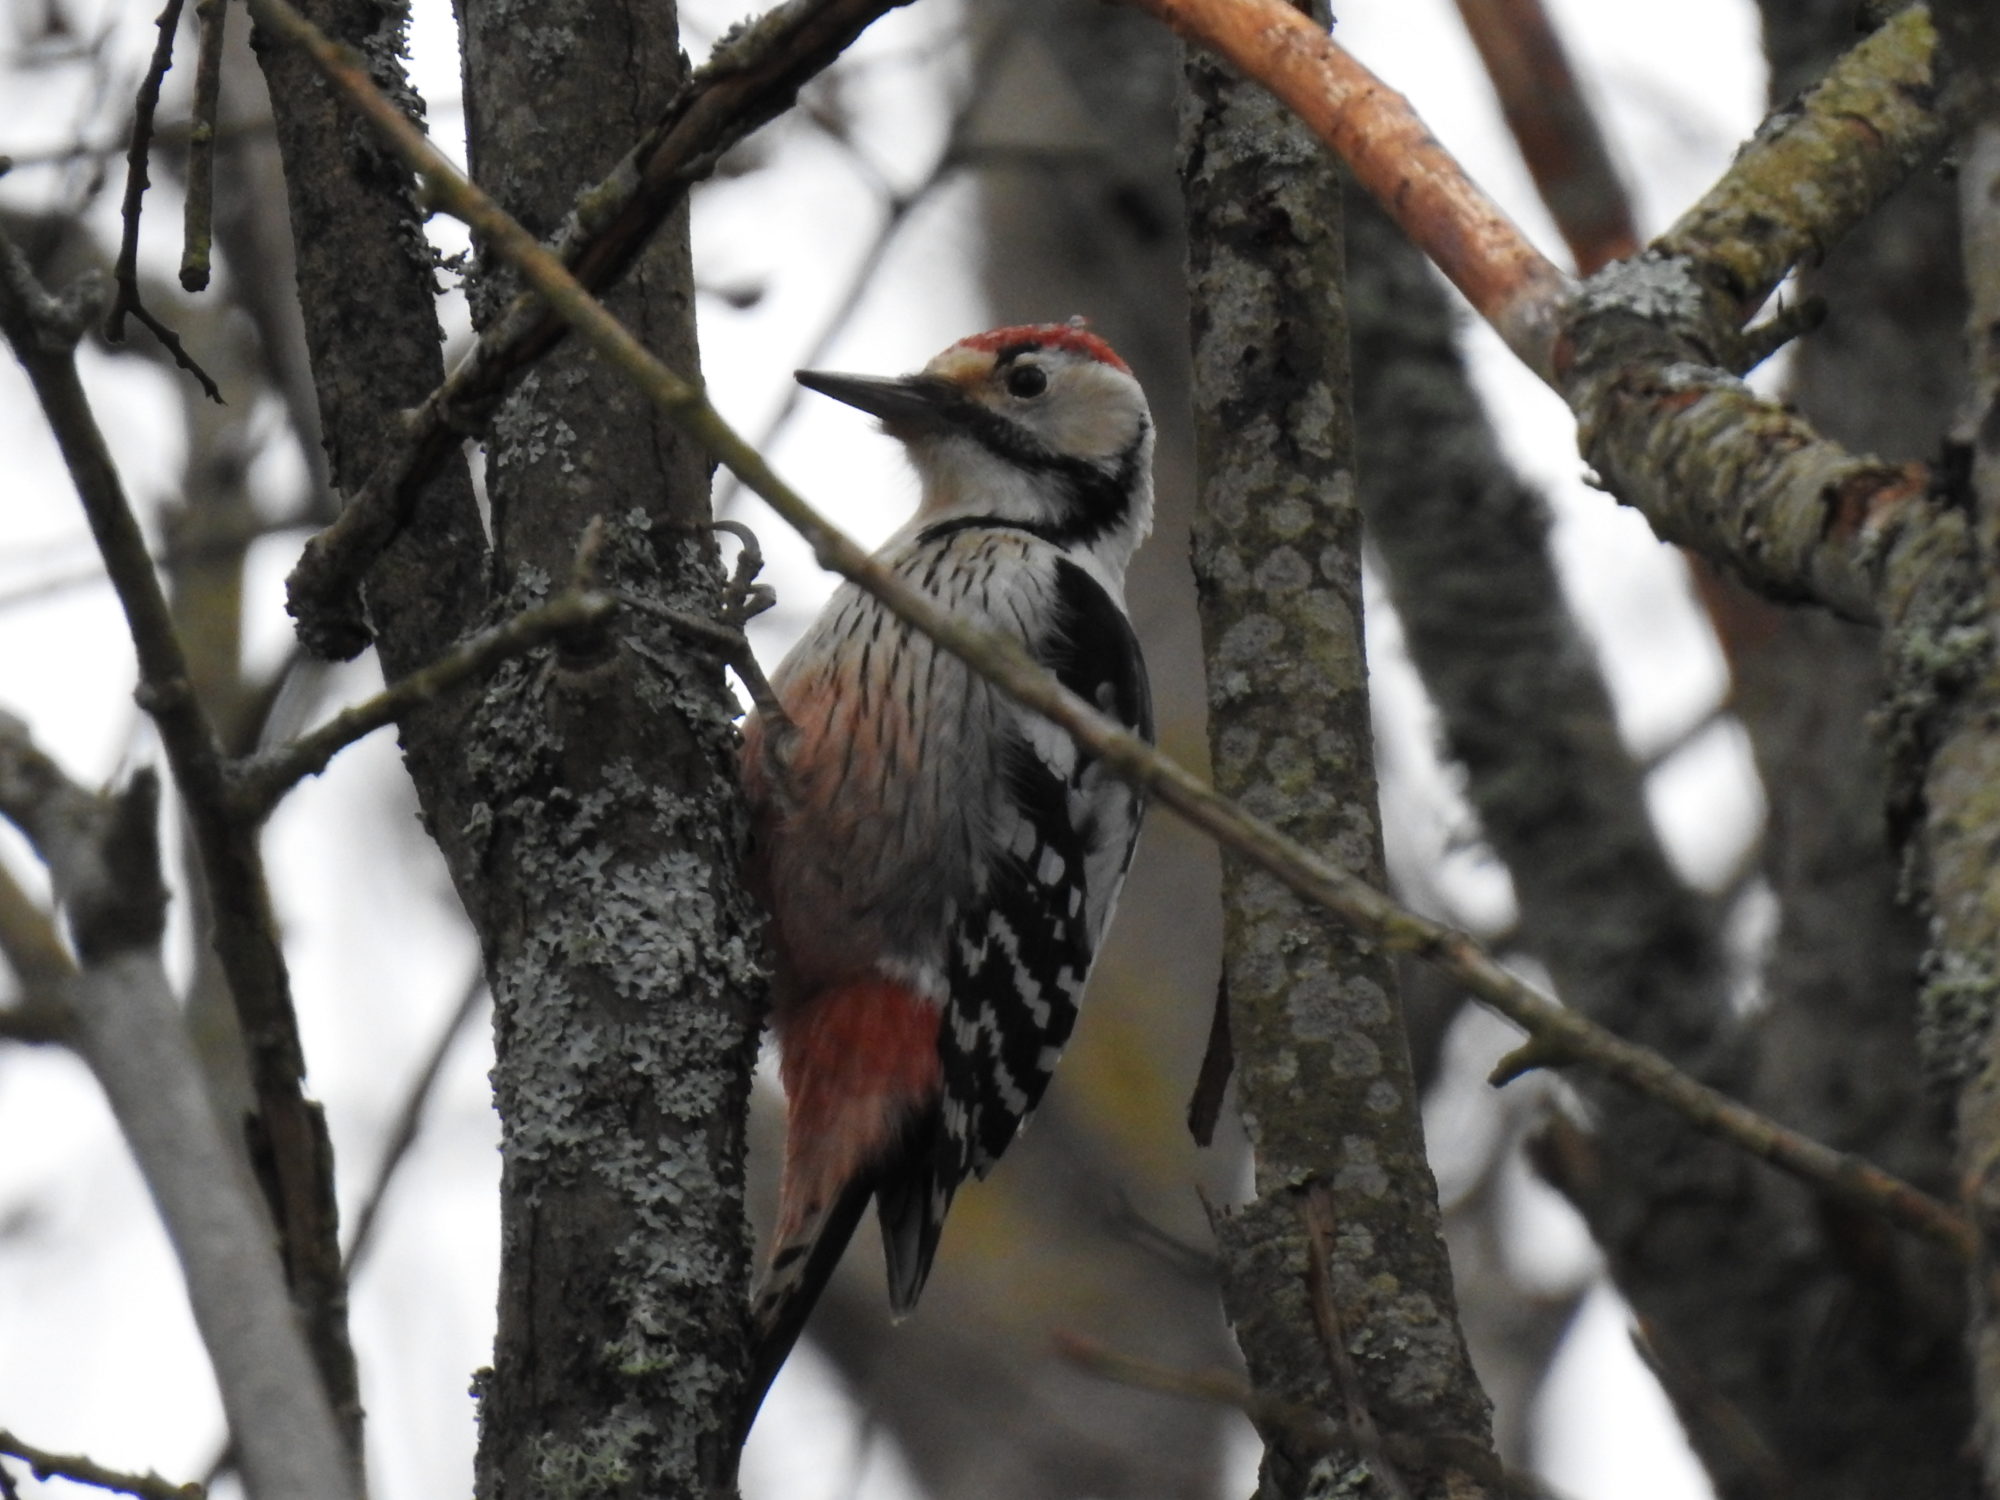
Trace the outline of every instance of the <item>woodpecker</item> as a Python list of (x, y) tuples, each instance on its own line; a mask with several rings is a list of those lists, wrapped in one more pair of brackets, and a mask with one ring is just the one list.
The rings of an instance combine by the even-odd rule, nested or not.
[[(754, 714), (744, 723), (742, 773), (753, 819), (748, 878), (770, 914), (775, 960), (773, 1016), (789, 1113), (779, 1213), (767, 1266), (752, 1302), (754, 1351), (746, 1429), (872, 1197), (887, 1258), (890, 1308), (900, 1318), (918, 1301), (956, 1188), (991, 1169), (1040, 1098), (1073, 1027), (1087, 978), (1133, 853), (1142, 798), (1057, 727), (1015, 704), (854, 585), (843, 585), (770, 679), (791, 726), (782, 755), (767, 754), (768, 727)], [(901, 579), (961, 617), (1016, 640), (1076, 694), (1150, 740), (1154, 732), (1146, 669), (1122, 598), (1126, 565), (1151, 529), (1153, 424), (1139, 382), (1105, 342), (1075, 321), (998, 329), (966, 338), (901, 380), (800, 370), (800, 384), (873, 415), (904, 446), (922, 484), (918, 512), (875, 556)]]

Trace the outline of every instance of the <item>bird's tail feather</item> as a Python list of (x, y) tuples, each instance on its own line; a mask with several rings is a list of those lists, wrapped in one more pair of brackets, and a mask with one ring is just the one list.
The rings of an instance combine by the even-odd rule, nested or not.
[(858, 1178), (776, 1249), (752, 1300), (752, 1350), (738, 1436), (746, 1436), (770, 1387), (798, 1339), (811, 1312), (844, 1253), (873, 1192), (872, 1179)]
[[(746, 1433), (770, 1384), (791, 1349), (853, 1234), (867, 1201), (888, 1178), (901, 1184), (908, 1177), (913, 1123), (938, 1118), (940, 1071), (936, 1042), (939, 1009), (902, 982), (869, 975), (821, 991), (779, 1022), (782, 1069), (788, 1100), (787, 1136), (779, 1212), (769, 1263), (752, 1301), (753, 1358), (741, 1429)], [(900, 1312), (913, 1302), (937, 1239), (934, 1225), (920, 1246), (921, 1262), (912, 1276), (905, 1258), (902, 1282), (910, 1284), (907, 1301), (891, 1290)]]

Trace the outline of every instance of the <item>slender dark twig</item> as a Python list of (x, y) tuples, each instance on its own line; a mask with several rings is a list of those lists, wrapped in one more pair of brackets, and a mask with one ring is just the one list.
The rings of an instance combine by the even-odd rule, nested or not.
[[(799, 363), (809, 368), (818, 365), (846, 327), (878, 274), (892, 245), (910, 223), (916, 212), (971, 162), (970, 128), (992, 81), (999, 76), (999, 63), (1017, 38), (1019, 25), (1002, 25), (968, 69), (971, 84), (954, 106), (944, 141), (923, 177), (908, 191), (885, 190), (886, 210), (871, 243), (855, 262), (855, 269)], [(784, 431), (800, 406), (804, 388), (788, 382), (778, 409), (752, 442), (759, 451), (767, 451)], [(715, 513), (724, 515), (742, 487), (733, 473), (712, 500)]]
[(475, 971), (453, 1012), (438, 1035), (405, 1094), (404, 1101), (391, 1128), (377, 1170), (357, 1214), (345, 1256), (345, 1267), (350, 1281), (372, 1247), (382, 1208), (394, 1179), (416, 1141), (423, 1118), (452, 1049), (480, 1010), (486, 991), (483, 971)]
[(1302, 897), (1372, 935), (1392, 951), (1407, 951), (1440, 966), (1480, 999), (1528, 1032), (1537, 1050), (1518, 1062), (1587, 1061), (1620, 1083), (1668, 1104), (1704, 1130), (1738, 1144), (1836, 1198), (1931, 1238), (1969, 1261), (1977, 1241), (1964, 1216), (1881, 1169), (1792, 1132), (1689, 1078), (1661, 1056), (1613, 1035), (1538, 993), (1463, 934), (1404, 909), (1357, 877), (1251, 816), (1186, 769), (1068, 692), (1018, 645), (964, 622), (907, 585), (819, 514), (729, 427), (698, 387), (661, 364), (539, 242), (456, 170), (373, 86), (359, 57), (325, 37), (284, 0), (249, 0), (262, 25), (309, 52), (325, 74), (424, 180), (435, 204), (470, 223), (586, 341), (799, 531), (822, 565), (858, 585), (1008, 694), (1064, 729), (1116, 774), (1142, 787), (1198, 828), (1271, 873)]
[(148, 163), (154, 119), (165, 74), (171, 66), (173, 49), (185, 0), (167, 0), (156, 21), (158, 35), (153, 55), (135, 100), (133, 122), (127, 146), (127, 177), (121, 214), (123, 227), (115, 274), (119, 289), (105, 323), (105, 336), (113, 343), (124, 341), (124, 318), (139, 305), (136, 262), (143, 196), (150, 185)]
[(160, 36), (135, 102), (133, 125), (127, 149), (127, 179), (122, 209), (123, 232), (115, 272), (117, 292), (105, 322), (105, 337), (112, 343), (123, 343), (125, 316), (135, 317), (158, 338), (180, 367), (194, 376), (210, 399), (222, 404), (221, 390), (203, 368), (192, 358), (175, 332), (145, 308), (140, 297), (136, 264), (143, 197), (150, 184), (148, 161), (154, 122), (162, 81), (171, 65), (173, 46), (185, 0), (168, 0), (156, 21)]
[(565, 594), (524, 611), (505, 622), (467, 640), (439, 660), (405, 676), (366, 701), (342, 711), (317, 728), (288, 743), (231, 764), (226, 771), (230, 795), (239, 817), (252, 822), (264, 819), (284, 793), (306, 777), (319, 774), (341, 749), (464, 683), (484, 675), (501, 662), (560, 636), (602, 623), (616, 607), (615, 601), (606, 595), (586, 592)]
[(37, 1479), (62, 1478), (80, 1484), (137, 1496), (142, 1500), (201, 1500), (206, 1493), (198, 1483), (175, 1484), (151, 1472), (141, 1475), (112, 1469), (81, 1455), (60, 1454), (37, 1448), (18, 1439), (10, 1432), (0, 1429), (0, 1454), (14, 1457), (26, 1463)]
[(216, 135), (227, 6), (225, 0), (196, 0), (200, 37), (187, 160), (187, 177), (184, 213), (184, 243), (179, 279), (184, 289), (193, 294), (207, 288), (211, 269), (213, 188)]

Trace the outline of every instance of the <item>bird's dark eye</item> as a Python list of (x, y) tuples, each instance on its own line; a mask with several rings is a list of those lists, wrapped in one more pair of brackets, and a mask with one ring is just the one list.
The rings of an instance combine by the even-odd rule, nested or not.
[(1018, 365), (1009, 372), (1006, 379), (1007, 390), (1016, 397), (1026, 399), (1038, 396), (1046, 390), (1048, 381), (1045, 371), (1037, 365)]

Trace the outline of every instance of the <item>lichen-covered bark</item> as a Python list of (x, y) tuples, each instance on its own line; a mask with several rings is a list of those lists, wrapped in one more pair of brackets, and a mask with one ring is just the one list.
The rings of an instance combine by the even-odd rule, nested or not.
[[(1583, 451), (1616, 494), (1641, 508), (1663, 535), (1689, 540), (1773, 597), (1810, 599), (1886, 628), (1888, 789), (1891, 830), (1913, 835), (1910, 888), (1931, 897), (1934, 942), (1924, 996), (1932, 1071), (1960, 1078), (1961, 1182), (1977, 1185), (2000, 1140), (2000, 1114), (1984, 1059), (1990, 1043), (2000, 905), (1992, 880), (1996, 691), (1966, 517), (1927, 489), (1927, 474), (1851, 455), (1793, 414), (1762, 403), (1710, 367), (1733, 338), (1694, 288), (1731, 253), (1689, 238), (1690, 218), (1671, 237), (1686, 261), (1658, 254), (1590, 284), (1573, 325), (1568, 393), (1581, 415)], [(1872, 1444), (1871, 1469), (1841, 1445), (1884, 1381), (1909, 1390), (1950, 1383), (1952, 1358), (1937, 1334), (1953, 1317), (1934, 1268), (1900, 1244), (1864, 1253), (1856, 1226), (1827, 1218), (1811, 1238), (1782, 1239), (1767, 1314), (1793, 1309), (1789, 1336), (1779, 1318), (1758, 1319), (1766, 1352), (1740, 1342), (1717, 1387), (1739, 1386), (1780, 1462), (1797, 1452), (1830, 1458), (1826, 1481), (1907, 1484), (1918, 1469), (1936, 1493), (1962, 1493), (1969, 1479), (1943, 1431), (1954, 1426), (1949, 1399), (1933, 1403), (1929, 1423), (1889, 1424), (1911, 1447)], [(1783, 1052), (1787, 1027), (1843, 1034), (1842, 1046), (1866, 1046), (1867, 1028), (1841, 1022), (1834, 1006), (1804, 1016), (1777, 1011), (1760, 1090), (1809, 1105), (1804, 1113), (1838, 1139), (1851, 1131), (1892, 1157), (1919, 1139), (1890, 1122), (1831, 1117), (1856, 1105), (1823, 1055)], [(1801, 224), (1822, 236), (1839, 232), (1894, 181), (1831, 178), (1824, 200), (1755, 228), (1765, 246), (1800, 245)], [(1806, 1326), (1822, 1329), (1828, 1303), (1847, 1309), (1836, 1341), (1809, 1366), (1827, 1388), (1825, 1428), (1801, 1418), (1790, 1368)], [(1990, 1403), (2000, 1383), (1990, 1322), (1975, 1278), (1974, 1339), (1983, 1356), (1977, 1403)], [(1892, 137), (1896, 110), (1929, 101), (1927, 77), (1871, 104)], [(1895, 41), (1925, 40), (1926, 19), (1910, 15), (1883, 31)], [(1824, 89), (1804, 100), (1807, 115), (1829, 107)], [(1782, 791), (1806, 793), (1818, 778), (1797, 775)], [(1834, 134), (1855, 129), (1855, 119), (1835, 110)], [(1881, 360), (1868, 360), (1868, 384), (1884, 379)], [(1814, 805), (1808, 814), (1832, 833), (1836, 824)], [(1904, 1170), (1926, 1171), (1921, 1148)], [(1861, 1066), (1884, 1068), (1880, 1052)]]
[[(1340, 191), (1309, 135), (1266, 95), (1197, 58), (1190, 61), (1181, 135), (1190, 242), (1190, 291), (1200, 503), (1194, 553), (1206, 648), (1216, 785), (1248, 808), (1380, 886), (1383, 876), (1363, 647), (1360, 549), (1341, 276)], [(1471, 1372), (1460, 1332), (1391, 965), (1379, 946), (1308, 910), (1273, 879), (1224, 859), (1225, 974), (1242, 1114), (1255, 1152), (1255, 1201), (1217, 1216), (1226, 1304), (1258, 1387), (1329, 1412), (1364, 1406), (1385, 1436), (1453, 1439), (1489, 1456), (1488, 1410)], [(1286, 1433), (1268, 1431), (1265, 1482), (1271, 1493), (1307, 1496), (1357, 1482), (1385, 1494), (1381, 1475), (1360, 1481), (1351, 1468), (1363, 1455), (1315, 1455)], [(1348, 1361), (1314, 1323), (1308, 1199), (1332, 1204), (1330, 1291)], [(1480, 1494), (1483, 1479), (1436, 1453), (1401, 1476), (1414, 1494)]]
[[(343, 489), (359, 483), (373, 438), (442, 376), (442, 360), (432, 296), (431, 262), (407, 175), (348, 117), (306, 58), (269, 40), (260, 27), (251, 37), (270, 93), (296, 258), (295, 267), (331, 480)], [(483, 546), (467, 476), (462, 470), (442, 476), (426, 489), (426, 515), (383, 559), (367, 581), (367, 598), (381, 636), (384, 673), (399, 676), (441, 650), (469, 623), (483, 596)], [(383, 85), (415, 105), (399, 63), (406, 7), (380, 0), (310, 0), (305, 13), (328, 33), (365, 51)], [(452, 758), (449, 705), (440, 704), (404, 724), (405, 746), (413, 774), (441, 828), (455, 826), (447, 778), (440, 775)], [(360, 1402), (351, 1357), (326, 1354), (345, 1345), (344, 1333), (329, 1326), (314, 1333), (336, 1406), (350, 1414), (358, 1443)], [(329, 1234), (314, 1275), (326, 1287), (315, 1299), (345, 1322), (337, 1246)], [(315, 1120), (320, 1158), (331, 1162), (322, 1124)], [(252, 1050), (269, 1042), (253, 1032), (245, 1038)], [(326, 1218), (333, 1217), (329, 1179)]]
[[(1756, 1061), (1746, 1088), (1753, 1103), (1809, 1133), (1948, 1197), (1950, 1161), (1941, 1101), (1918, 1059), (1916, 1030), (1921, 918), (1898, 897), (1900, 855), (1885, 836), (1886, 767), (1870, 718), (1884, 691), (1880, 635), (1810, 611), (1786, 611), (1733, 589), (1713, 594), (1735, 681), (1733, 706), (1751, 737), (1768, 803), (1762, 870), (1779, 907), (1778, 931), (1765, 964)], [(1976, 1468), (1964, 1446), (1971, 1413), (1962, 1345), (1966, 1314), (1959, 1275), (1924, 1247), (1818, 1213), (1787, 1239), (1811, 1248), (1800, 1274), (1755, 1308), (1750, 1333), (1781, 1356), (1756, 1362), (1736, 1400), (1776, 1444), (1801, 1486), (1834, 1500), (1902, 1490), (1946, 1497), (1977, 1493)], [(1933, 455), (1963, 380), (1957, 361), (1939, 356), (1956, 338), (1963, 304), (1949, 191), (1932, 173), (1920, 173), (1805, 276), (1802, 291), (1827, 299), (1828, 320), (1794, 349), (1790, 398), (1823, 431), (1854, 449), (1897, 461)], [(1853, 39), (1851, 10), (1824, 0), (1763, 0), (1772, 100), (1782, 102), (1824, 70)], [(1820, 1399), (1802, 1405), (1791, 1397), (1801, 1375), (1783, 1351), (1810, 1347)], [(1823, 1309), (1834, 1298), (1851, 1311), (1831, 1326)]]
[[(342, 105), (306, 56), (269, 40), (259, 27), (251, 41), (265, 75), (284, 173), (295, 272), (328, 475), (337, 489), (349, 493), (365, 480), (379, 437), (443, 378), (443, 354), (435, 307), (434, 269), (410, 177)], [(364, 590), (385, 676), (396, 678), (422, 666), (479, 623), (488, 595), (486, 546), (467, 470), (448, 464), (421, 489), (408, 526), (369, 572)], [(454, 693), (401, 722), (401, 744), (431, 832), (437, 839), (469, 910), (479, 901), (459, 837), (469, 804), (459, 771), (465, 697)], [(300, 10), (326, 33), (361, 49), (391, 95), (416, 108), (400, 63), (407, 7), (392, 0), (310, 0)]]
[[(1938, 39), (1925, 6), (1910, 7), (1859, 44), (1806, 95), (1773, 112), (1727, 174), (1656, 243), (1668, 255), (1693, 254), (1703, 283), (1725, 300), (1725, 313), (1747, 320), (1781, 278), (1863, 218), (1945, 143), (1945, 124), (1938, 112), (1933, 60)], [(1853, 35), (1854, 9), (1849, 6), (1841, 17)], [(1781, 60), (1779, 70), (1788, 84), (1797, 79)], [(1781, 101), (1791, 95), (1788, 87), (1773, 93)]]
[[(483, 1378), (477, 1489), (482, 1498), (722, 1495), (732, 1490), (748, 1252), (742, 1206), (743, 1131), (759, 1014), (755, 918), (734, 876), (742, 820), (734, 786), (733, 706), (716, 665), (635, 609), (596, 641), (510, 667), (484, 692), (467, 734), (467, 775), (479, 798), (466, 827), (485, 902), (482, 929), (496, 1009), (496, 1100), (503, 1121), (502, 1276), (494, 1369)], [(568, 574), (590, 523), (603, 528), (596, 568), (603, 586), (709, 616), (720, 602), (713, 545), (705, 531), (707, 461), (621, 377), (574, 343), (557, 350), (501, 404), (488, 447), (496, 580), (510, 606), (525, 603)], [(469, 150), (475, 176), (531, 231), (551, 232), (571, 202), (656, 116), (684, 75), (672, 5), (462, 1)], [(697, 374), (686, 216), (678, 214), (607, 302), (671, 368)], [(487, 269), (473, 290), (476, 318), (497, 308), (507, 279)]]
[[(1440, 715), (1447, 752), (1466, 769), (1466, 791), (1487, 838), (1511, 874), (1519, 911), (1514, 942), (1543, 961), (1564, 1000), (1621, 1031), (1661, 1041), (1705, 1044), (1724, 1011), (1724, 971), (1714, 915), (1674, 873), (1647, 815), (1642, 772), (1620, 738), (1608, 691), (1566, 602), (1547, 543), (1550, 516), (1541, 495), (1512, 472), (1470, 384), (1445, 286), (1416, 250), (1365, 196), (1348, 195), (1349, 303), (1356, 362), (1355, 397), (1363, 508), (1416, 666)], [(1605, 1185), (1636, 1199), (1651, 1191), (1644, 1165), (1624, 1154)], [(1612, 1119), (1633, 1113), (1631, 1096), (1606, 1091), (1600, 1105)], [(1523, 1428), (1533, 1387), (1517, 1395), (1513, 1415)], [(1683, 1150), (1670, 1131), (1654, 1132), (1660, 1146)], [(1531, 1300), (1519, 1285), (1508, 1288), (1517, 1304)]]

